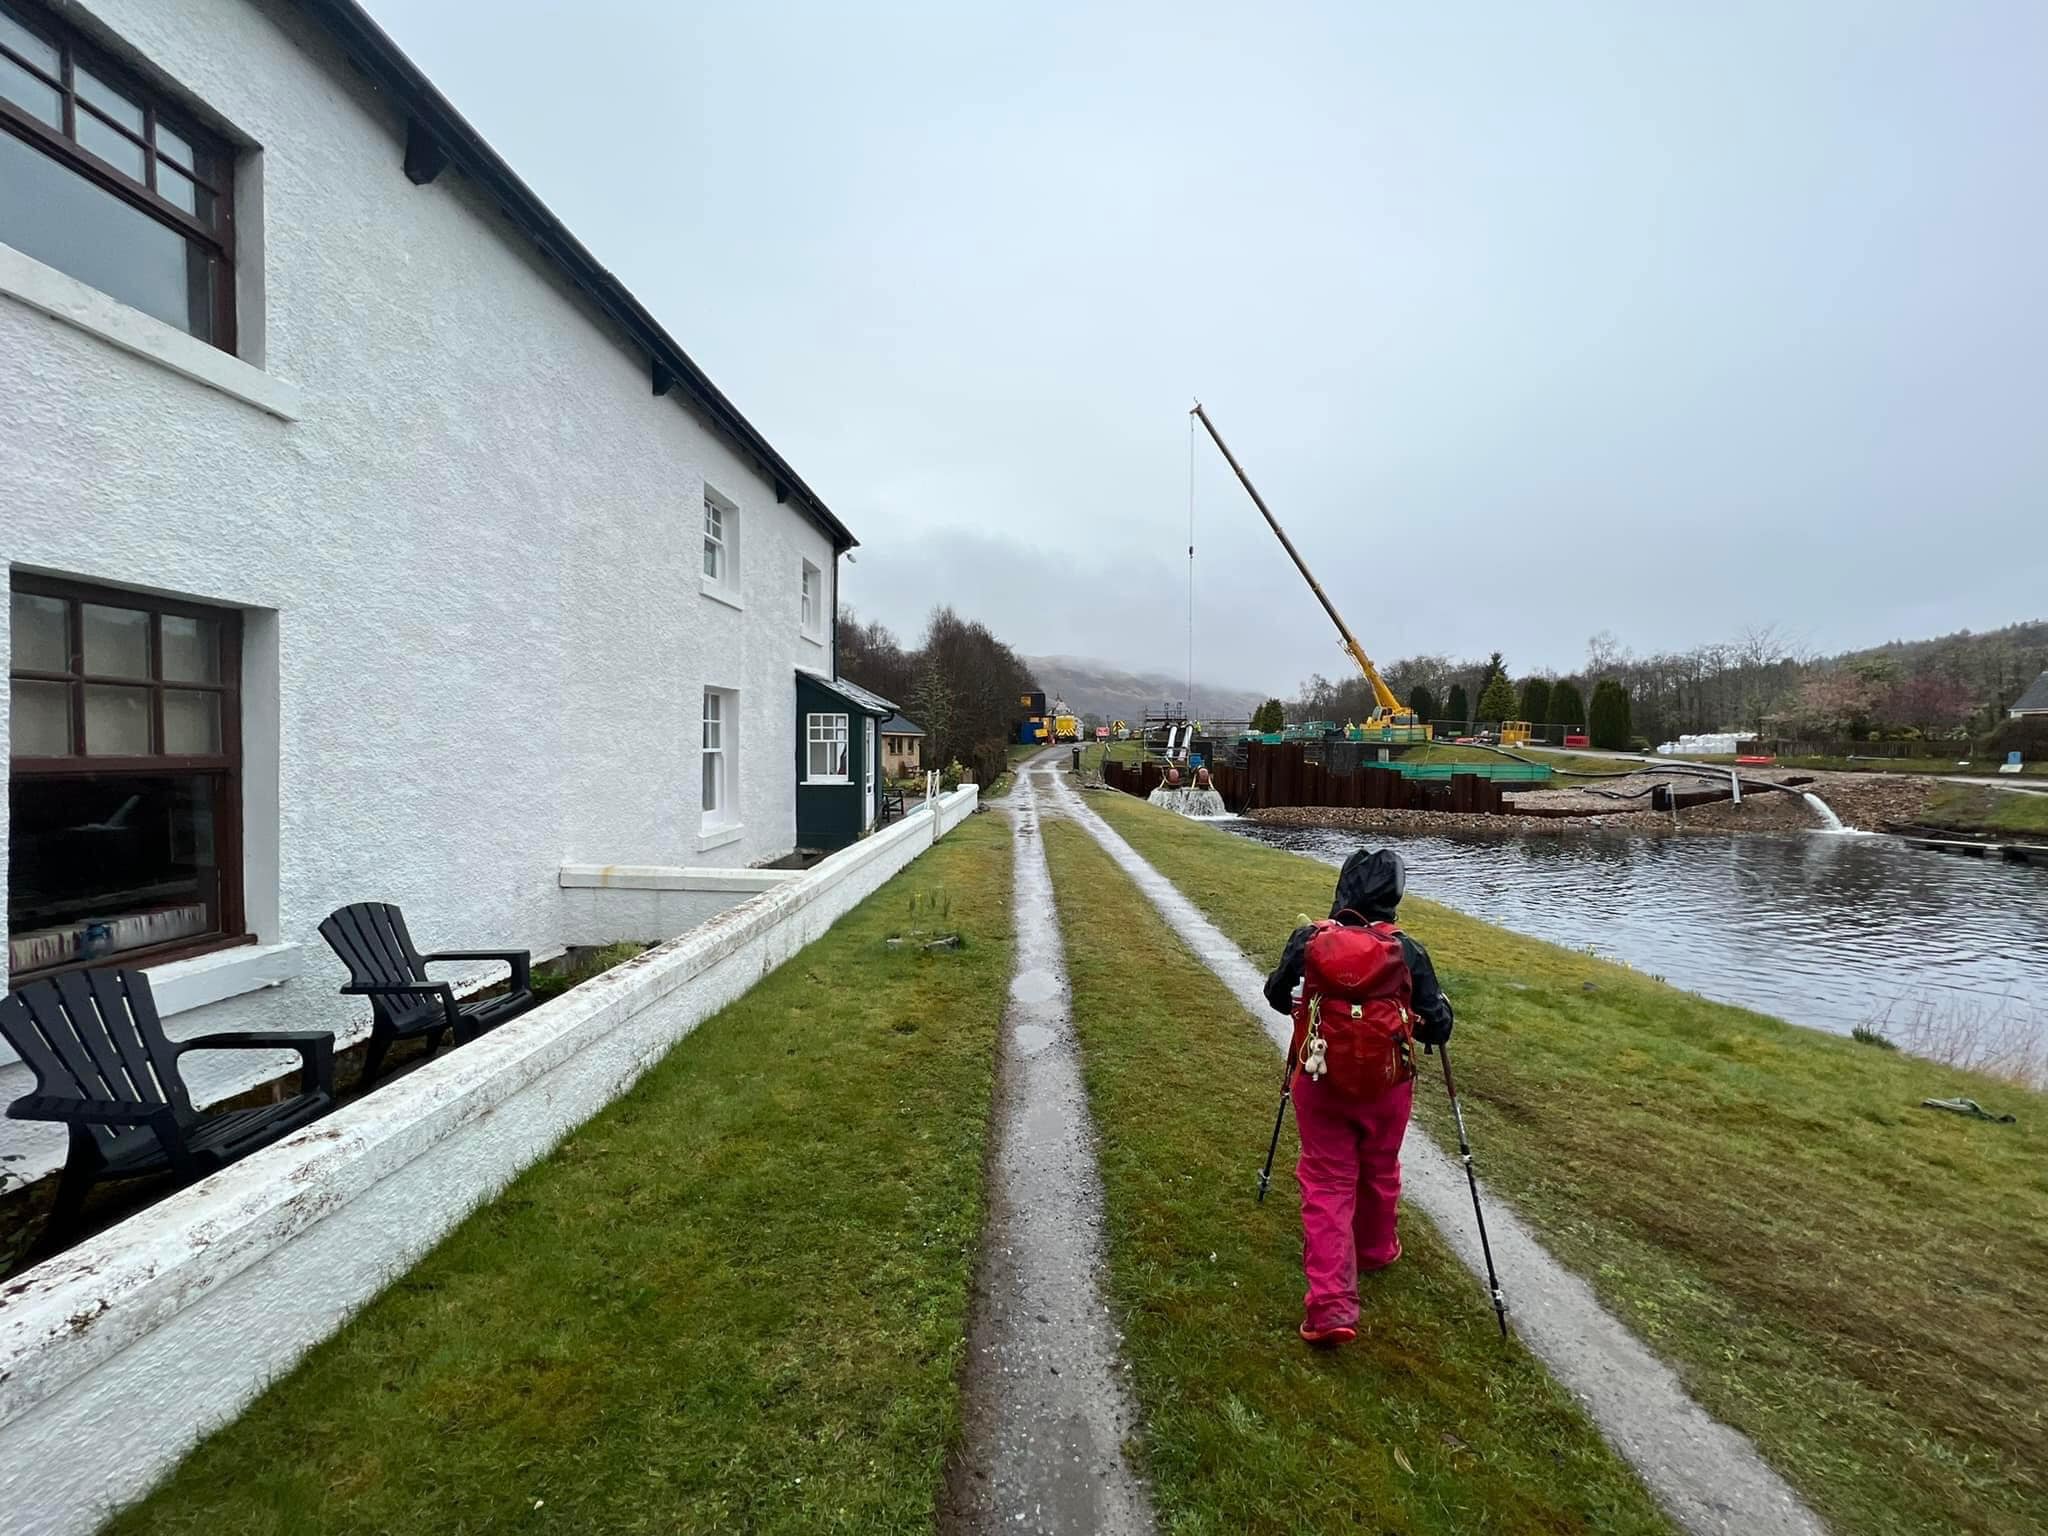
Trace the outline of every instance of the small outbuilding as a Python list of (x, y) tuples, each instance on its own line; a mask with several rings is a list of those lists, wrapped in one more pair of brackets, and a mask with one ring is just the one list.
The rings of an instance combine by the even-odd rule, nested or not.
[(882, 737), (882, 761), (886, 779), (898, 779), (917, 774), (924, 770), (923, 752), (924, 730), (899, 712), (883, 722), (880, 728)]
[(2044, 671), (2014, 703), (2009, 710), (2010, 718), (2048, 717), (2048, 671)]
[(846, 681), (799, 669), (796, 673), (796, 834), (799, 847), (831, 851), (852, 844), (875, 826), (879, 815), (882, 771), (882, 724), (897, 713), (894, 703)]

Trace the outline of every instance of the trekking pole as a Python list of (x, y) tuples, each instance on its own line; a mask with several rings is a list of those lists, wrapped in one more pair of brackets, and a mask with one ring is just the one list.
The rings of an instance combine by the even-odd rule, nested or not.
[(1267, 1156), (1259, 1177), (1256, 1203), (1262, 1203), (1269, 1185), (1278, 1142), (1291, 1093), (1291, 1086), (1294, 1069), (1294, 1059), (1291, 1049), (1284, 1072), (1279, 1106)]
[(1447, 1092), (1453, 1110), (1462, 1161), (1468, 1177), (1491, 1297), (1503, 1340), (1507, 1340), (1506, 1306), (1494, 1264), (1481, 1206), (1470, 1145), (1448, 1055), (1447, 1042), (1432, 1048), (1440, 1055)]

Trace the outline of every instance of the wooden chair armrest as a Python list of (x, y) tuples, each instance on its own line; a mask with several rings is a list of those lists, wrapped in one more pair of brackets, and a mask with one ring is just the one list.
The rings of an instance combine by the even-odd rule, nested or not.
[(15, 1100), (6, 1110), (7, 1118), (54, 1121), (87, 1125), (152, 1125), (162, 1130), (161, 1122), (176, 1130), (175, 1112), (169, 1105), (126, 1101), (87, 1100), (58, 1095), (28, 1095)]
[(327, 1032), (280, 1032), (242, 1031), (217, 1033), (174, 1042), (174, 1052), (180, 1056), (191, 1050), (216, 1049), (261, 1049), (288, 1048), (297, 1051), (301, 1060), (300, 1089), (301, 1094), (317, 1091), (333, 1093), (333, 1035)]
[(505, 963), (511, 967), (512, 975), (511, 984), (514, 991), (530, 991), (530, 976), (531, 958), (530, 951), (496, 951), (474, 950), (470, 951), (446, 951), (430, 953), (421, 957), (424, 963), (459, 961), (487, 960)]
[(351, 983), (342, 987), (339, 992), (345, 996), (376, 996), (422, 993), (436, 995), (441, 1002), (447, 1023), (452, 1030), (459, 1025), (459, 1016), (452, 987), (449, 983), (430, 981)]

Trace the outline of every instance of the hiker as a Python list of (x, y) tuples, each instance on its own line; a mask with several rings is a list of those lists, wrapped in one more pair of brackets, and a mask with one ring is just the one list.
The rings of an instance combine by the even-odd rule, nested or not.
[(1301, 1187), (1306, 1293), (1300, 1336), (1311, 1345), (1330, 1346), (1354, 1339), (1359, 1315), (1358, 1274), (1390, 1267), (1402, 1254), (1396, 1231), (1400, 1147), (1411, 1113), (1414, 1070), (1412, 1042), (1441, 1046), (1452, 1033), (1453, 1015), (1425, 949), (1395, 926), (1395, 912), (1405, 890), (1406, 865), (1393, 849), (1357, 850), (1346, 860), (1337, 878), (1330, 919), (1296, 929), (1264, 988), (1269, 1006), (1295, 1018), (1289, 1061), (1301, 1148), (1297, 1177)]

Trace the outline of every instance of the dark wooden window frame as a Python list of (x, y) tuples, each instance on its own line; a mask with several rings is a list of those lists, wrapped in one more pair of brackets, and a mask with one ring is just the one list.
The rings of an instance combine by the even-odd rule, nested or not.
[[(75, 29), (22, 0), (0, 0), (6, 15), (59, 51), (59, 79), (0, 42), (0, 55), (60, 94), (63, 127), (61, 132), (5, 98), (0, 98), (0, 130), (6, 130), (155, 220), (206, 246), (213, 257), (213, 346), (234, 355), (237, 343), (233, 196), (234, 146), (198, 123), (157, 88), (79, 35)], [(97, 157), (75, 138), (80, 113), (139, 147), (144, 157), (145, 180), (139, 182)], [(78, 66), (130, 96), (144, 109), (144, 131), (140, 136), (77, 97), (75, 77)], [(216, 199), (213, 225), (183, 210), (156, 191), (159, 160), (190, 178)], [(157, 148), (159, 122), (194, 147), (193, 161), (208, 160), (211, 165), (185, 164)]]
[[(246, 930), (243, 885), (241, 806), (242, 744), (240, 711), (241, 617), (239, 610), (174, 600), (121, 589), (15, 573), (10, 590), (66, 601), (70, 668), (62, 672), (10, 668), (9, 680), (68, 684), (71, 755), (10, 758), (10, 778), (57, 778), (206, 776), (213, 781), (214, 836), (219, 897), (216, 932), (10, 975), (9, 984), (103, 964), (109, 959), (128, 966), (153, 964), (256, 942)], [(165, 690), (213, 692), (221, 697), (221, 753), (200, 755), (85, 756), (83, 688), (91, 684), (150, 689), (151, 742), (163, 742)], [(144, 679), (105, 676), (84, 671), (83, 608), (87, 603), (150, 613), (150, 677)], [(219, 626), (219, 683), (166, 682), (163, 676), (162, 617), (198, 617)]]

